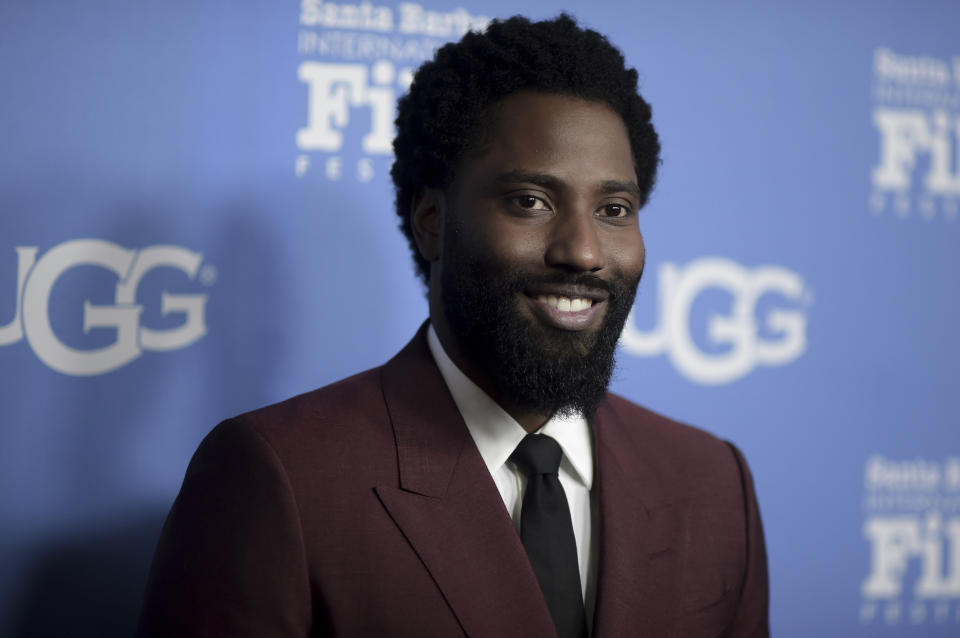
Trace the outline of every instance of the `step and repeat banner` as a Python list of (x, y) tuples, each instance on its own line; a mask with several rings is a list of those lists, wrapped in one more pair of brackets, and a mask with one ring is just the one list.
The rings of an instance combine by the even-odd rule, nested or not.
[[(517, 8), (507, 1), (236, 2), (5, 2), (0, 11), (0, 635), (121, 636), (131, 633), (154, 544), (196, 444), (220, 420), (380, 364), (401, 348), (426, 316), (426, 305), (395, 216), (389, 178), (395, 100), (409, 84), (413, 70), (440, 45)], [(614, 390), (640, 403), (733, 440), (745, 451), (755, 476), (769, 547), (773, 632), (780, 637), (960, 636), (960, 427), (954, 402), (960, 392), (960, 8), (956, 2), (569, 2), (531, 8), (530, 17), (551, 17), (562, 9), (609, 36), (639, 73), (664, 146), (661, 178), (640, 220), (648, 248), (648, 268), (622, 341)]]

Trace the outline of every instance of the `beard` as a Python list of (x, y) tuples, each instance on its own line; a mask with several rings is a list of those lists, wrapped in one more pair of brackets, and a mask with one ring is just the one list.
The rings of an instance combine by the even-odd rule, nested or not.
[[(634, 300), (640, 277), (615, 276), (607, 282), (591, 274), (557, 272), (535, 276), (520, 268), (504, 267), (491, 260), (471, 255), (448, 236), (444, 243), (444, 267), (441, 277), (442, 302), (449, 326), (463, 351), (490, 379), (498, 396), (510, 404), (542, 414), (568, 416), (578, 413), (590, 418), (604, 396), (614, 370), (616, 345)], [(608, 293), (607, 308), (598, 328), (578, 331), (563, 330), (544, 324), (520, 311), (521, 295), (545, 284), (579, 285)]]

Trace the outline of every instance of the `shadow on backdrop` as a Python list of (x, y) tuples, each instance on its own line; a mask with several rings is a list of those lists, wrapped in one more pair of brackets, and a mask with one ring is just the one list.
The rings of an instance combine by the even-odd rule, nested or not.
[(134, 635), (147, 575), (155, 546), (166, 512), (159, 510), (130, 517), (129, 523), (117, 528), (92, 532), (48, 543), (36, 552), (32, 565), (28, 566), (21, 597), (13, 612), (13, 638), (129, 638)]
[[(156, 356), (146, 365), (124, 372), (125, 383), (67, 379), (59, 391), (64, 398), (51, 404), (23, 406), (33, 423), (68, 421), (72, 425), (59, 435), (55, 450), (46, 449), (62, 470), (55, 480), (68, 483), (50, 507), (66, 520), (89, 522), (59, 523), (40, 539), (12, 538), (11, 550), (19, 554), (17, 573), (12, 576), (9, 612), (0, 621), (0, 635), (15, 638), (129, 638), (134, 636), (151, 562), (165, 517), (176, 494), (145, 495), (141, 506), (117, 506), (116, 487), (138, 449), (166, 450), (189, 448), (181, 457), (168, 459), (178, 487), (186, 464), (198, 441), (221, 419), (267, 402), (270, 385), (287, 350), (287, 337), (281, 325), (262, 318), (255, 324), (246, 318), (251, 300), (277, 311), (270, 317), (285, 317), (291, 311), (291, 294), (277, 283), (286, 280), (281, 241), (268, 223), (269, 215), (253, 205), (230, 204), (212, 213), (222, 223), (209, 241), (199, 243), (182, 236), (182, 229), (172, 228), (160, 211), (127, 203), (99, 236), (135, 248), (170, 241), (204, 251), (206, 259), (216, 264), (222, 276), (211, 290), (208, 318), (210, 334), (191, 348), (203, 348), (203, 355), (197, 367), (184, 369), (182, 361), (190, 357)], [(180, 399), (192, 418), (189, 423), (170, 423), (168, 401)], [(196, 398), (175, 387), (174, 379), (191, 374), (203, 404), (192, 405)], [(114, 512), (91, 523), (84, 511)], [(67, 494), (83, 494), (67, 507)], [(123, 405), (114, 405), (117, 393), (127, 398)], [(107, 419), (102, 406), (113, 404), (113, 411)], [(139, 481), (127, 476), (133, 486)]]

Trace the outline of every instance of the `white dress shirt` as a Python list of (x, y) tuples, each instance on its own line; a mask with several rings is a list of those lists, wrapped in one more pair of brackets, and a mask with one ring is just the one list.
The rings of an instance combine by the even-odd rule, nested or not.
[[(430, 350), (473, 439), (502, 497), (507, 510), (519, 532), (522, 498), (526, 485), (526, 478), (508, 458), (527, 433), (522, 426), (461, 371), (448, 356), (438, 338), (431, 324), (427, 336)], [(592, 627), (595, 586), (596, 544), (592, 537), (592, 523), (590, 493), (593, 481), (593, 445), (589, 426), (585, 417), (579, 414), (571, 417), (553, 417), (536, 432), (556, 439), (562, 449), (563, 455), (559, 471), (559, 479), (569, 503), (578, 556), (588, 627)]]

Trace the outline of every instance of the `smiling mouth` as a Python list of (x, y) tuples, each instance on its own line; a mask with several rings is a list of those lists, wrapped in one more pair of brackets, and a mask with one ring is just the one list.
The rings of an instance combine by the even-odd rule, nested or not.
[(576, 294), (580, 291), (571, 291), (566, 295), (544, 292), (525, 295), (531, 303), (532, 311), (543, 323), (556, 329), (567, 331), (579, 331), (593, 329), (598, 325), (603, 315), (606, 299), (581, 296), (585, 293)]
[(592, 299), (581, 297), (570, 297), (554, 295), (538, 295), (534, 298), (539, 302), (551, 306), (560, 312), (578, 312), (592, 307), (594, 303)]

